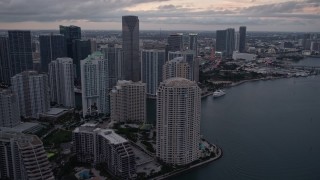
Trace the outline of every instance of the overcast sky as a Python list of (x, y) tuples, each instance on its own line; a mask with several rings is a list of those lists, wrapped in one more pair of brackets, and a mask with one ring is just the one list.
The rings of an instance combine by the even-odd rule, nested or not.
[(230, 27), (237, 28), (241, 25), (245, 25), (249, 31), (301, 31), (320, 32), (320, 0), (0, 0), (0, 29), (58, 29), (58, 25), (77, 25), (84, 29), (115, 30), (121, 30), (121, 16), (126, 15), (135, 15), (139, 16), (140, 22), (140, 30), (207, 30), (211, 31)]

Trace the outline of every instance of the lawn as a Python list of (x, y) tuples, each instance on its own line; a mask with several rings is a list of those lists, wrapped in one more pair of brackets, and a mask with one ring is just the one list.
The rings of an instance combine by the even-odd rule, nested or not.
[(56, 153), (50, 152), (48, 152), (47, 155), (48, 159), (49, 158), (53, 157)]
[(60, 130), (57, 130), (53, 132), (49, 135), (43, 140), (45, 146), (46, 145), (50, 145), (54, 144), (54, 146), (58, 146), (62, 143), (68, 142), (72, 141), (72, 131), (63, 130), (59, 129)]

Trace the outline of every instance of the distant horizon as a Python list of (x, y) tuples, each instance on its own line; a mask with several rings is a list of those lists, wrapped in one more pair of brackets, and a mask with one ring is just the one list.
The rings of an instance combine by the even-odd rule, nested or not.
[[(140, 29), (140, 31), (151, 31), (160, 32), (158, 31), (166, 32), (170, 32), (174, 31), (179, 32), (214, 32), (218, 30), (224, 30), (223, 27), (222, 29), (210, 30), (178, 30), (154, 29)], [(247, 29), (247, 33), (249, 32), (253, 33), (257, 32), (262, 33), (264, 32), (269, 33), (320, 33), (319, 31), (269, 31), (255, 30), (251, 30), (251, 31)], [(59, 29), (0, 29), (0, 31), (20, 30), (35, 31), (59, 31)], [(117, 31), (121, 32), (123, 30), (121, 29), (84, 29), (80, 27), (81, 29), (81, 31)], [(235, 28), (236, 31), (239, 29)], [(227, 29), (226, 27), (225, 29)]]

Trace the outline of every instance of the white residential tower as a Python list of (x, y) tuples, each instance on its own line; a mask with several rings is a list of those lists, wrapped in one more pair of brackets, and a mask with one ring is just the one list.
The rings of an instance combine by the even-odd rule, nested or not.
[(184, 78), (177, 77), (168, 79), (161, 83), (157, 95), (157, 115), (156, 126), (157, 130), (156, 143), (156, 156), (165, 162), (165, 163), (177, 165), (186, 165), (198, 159), (200, 154), (199, 148), (200, 138), (200, 125), (201, 103), (201, 89), (198, 87), (196, 82), (188, 80)]

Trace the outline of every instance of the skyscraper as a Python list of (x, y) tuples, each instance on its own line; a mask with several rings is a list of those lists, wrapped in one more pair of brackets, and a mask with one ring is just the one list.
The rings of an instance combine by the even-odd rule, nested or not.
[(228, 57), (232, 57), (233, 52), (235, 49), (235, 29), (231, 28), (229, 28), (225, 31), (227, 31), (226, 42), (226, 54)]
[(13, 31), (8, 31), (9, 37), (9, 54), (11, 61), (12, 71), (12, 75), (14, 75), (22, 72), (28, 70), (32, 70), (33, 68), (32, 50), (31, 39), (31, 35), (30, 31), (15, 30)]
[(235, 48), (235, 31), (233, 28), (229, 28), (225, 30), (217, 30), (216, 33), (216, 51), (218, 51), (222, 52), (224, 56), (231, 57)]
[(240, 41), (240, 33), (239, 32), (235, 32), (235, 50), (239, 52), (239, 47), (240, 43), (239, 45)]
[(92, 127), (82, 126), (77, 128), (73, 131), (72, 136), (75, 151), (77, 158), (78, 162), (93, 163), (95, 164), (100, 163), (105, 163), (108, 170), (110, 172), (114, 175), (122, 179), (131, 179), (135, 176), (136, 172), (136, 167), (135, 156), (130, 144), (126, 139), (120, 136), (110, 129), (103, 129)]
[(39, 118), (39, 115), (48, 111), (50, 107), (50, 99), (48, 81), (48, 76), (45, 74), (39, 74), (34, 71), (24, 71), (24, 72), (17, 74), (11, 78), (11, 85), (13, 92), (17, 95), (19, 103), (20, 115), (26, 117)]
[(60, 31), (60, 34), (64, 35), (66, 41), (67, 51), (67, 56), (71, 58), (75, 58), (73, 57), (73, 53), (72, 44), (73, 40), (80, 39), (81, 39), (81, 29), (80, 27), (71, 25), (72, 26), (64, 26), (60, 25), (59, 27)]
[(121, 79), (121, 70), (123, 62), (123, 55), (122, 46), (115, 44), (110, 44), (106, 47), (102, 48), (102, 50), (104, 53), (105, 57), (108, 61), (108, 65), (109, 83), (109, 88), (111, 88), (115, 86), (117, 82), (117, 81)]
[(19, 124), (20, 124), (20, 116), (18, 100), (17, 96), (9, 90), (7, 89), (0, 89), (0, 127), (13, 127)]
[(67, 51), (66, 42), (64, 36), (60, 34), (51, 34), (49, 35), (40, 35), (39, 39), (40, 43), (40, 51), (41, 67), (41, 71), (44, 72), (48, 72), (48, 65), (51, 61), (61, 57), (67, 57)]
[(226, 30), (217, 30), (216, 33), (216, 51), (225, 52), (226, 50)]
[(68, 58), (64, 57), (66, 58), (58, 58), (50, 63), (49, 64), (49, 78), (51, 101), (63, 106), (68, 107), (75, 107), (74, 83), (74, 66), (73, 62), (71, 58)]
[(239, 51), (240, 53), (244, 53), (245, 52), (246, 42), (246, 26), (241, 26), (239, 29), (240, 38), (239, 39)]
[(144, 83), (146, 83), (147, 93), (150, 97), (151, 96), (155, 97), (157, 89), (162, 79), (163, 66), (165, 62), (165, 51), (163, 50), (142, 50), (141, 52), (142, 72), (141, 70), (142, 75), (141, 75), (143, 84)]
[(319, 42), (315, 41), (314, 41), (311, 42), (311, 46), (310, 50), (313, 52), (319, 52), (320, 50), (320, 40)]
[(97, 51), (98, 46), (97, 48), (97, 42), (95, 38), (91, 38), (90, 40), (91, 46), (91, 53), (95, 53), (93, 52)]
[(48, 160), (47, 155), (42, 142), (37, 136), (19, 133), (9, 132), (0, 132), (0, 178), (3, 179), (26, 180), (54, 180), (51, 166)]
[(77, 40), (73, 40), (72, 44), (73, 60), (74, 65), (75, 63), (76, 69), (76, 77), (78, 82), (80, 82), (81, 73), (80, 70), (80, 61), (88, 57), (91, 53), (91, 44), (90, 40), (86, 40), (76, 39)]
[(198, 37), (197, 38), (198, 34), (192, 33), (190, 33), (189, 36), (189, 49), (195, 51), (195, 55), (197, 56), (198, 55), (198, 51), (197, 49), (198, 45), (197, 41)]
[(173, 34), (169, 36), (167, 40), (168, 44), (168, 51), (182, 51), (183, 49), (183, 35), (181, 34)]
[(129, 122), (144, 123), (146, 119), (146, 83), (128, 81), (124, 80), (119, 80), (116, 86), (111, 90), (110, 95), (111, 120), (117, 122)]
[(303, 45), (304, 50), (310, 50), (311, 44), (311, 34), (309, 33), (307, 33), (303, 35), (303, 42), (302, 47)]
[(122, 16), (122, 36), (123, 44), (122, 42), (124, 57), (123, 71), (123, 75), (122, 79), (129, 80), (136, 82), (141, 80), (140, 73), (140, 69), (141, 69), (140, 65), (139, 52), (139, 20), (137, 16)]
[(166, 163), (177, 165), (186, 165), (198, 159), (200, 154), (199, 150), (200, 134), (200, 125), (201, 103), (201, 89), (198, 87), (196, 82), (177, 77), (168, 79), (161, 83), (157, 95), (157, 115), (156, 126), (157, 130), (156, 143), (156, 156)]
[(10, 77), (13, 75), (11, 61), (9, 54), (9, 42), (7, 37), (0, 37), (0, 83), (10, 84)]
[(96, 52), (89, 56), (85, 59), (80, 61), (81, 67), (81, 74), (82, 94), (82, 98), (83, 116), (90, 115), (93, 113), (99, 113), (110, 114), (108, 90), (109, 89), (108, 74), (108, 61), (104, 57), (104, 55), (100, 52)]

